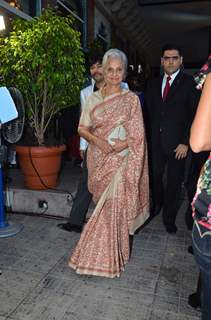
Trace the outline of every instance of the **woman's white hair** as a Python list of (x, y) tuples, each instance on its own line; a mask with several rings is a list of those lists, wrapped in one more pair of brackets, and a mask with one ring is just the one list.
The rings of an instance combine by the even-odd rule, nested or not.
[(105, 67), (107, 63), (109, 58), (116, 58), (121, 60), (123, 65), (124, 70), (124, 74), (126, 74), (128, 63), (127, 57), (126, 56), (124, 52), (118, 49), (111, 49), (109, 50), (105, 53), (103, 57), (102, 64), (103, 68)]

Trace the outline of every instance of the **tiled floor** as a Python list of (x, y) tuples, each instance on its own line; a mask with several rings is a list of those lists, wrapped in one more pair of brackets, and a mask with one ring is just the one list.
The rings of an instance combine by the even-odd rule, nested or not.
[(166, 233), (161, 221), (161, 216), (156, 217), (141, 230), (134, 238), (132, 257), (121, 277), (116, 279), (110, 279), (88, 276), (80, 276), (67, 267), (67, 258), (79, 236), (78, 234), (65, 232), (57, 228), (58, 220), (12, 213), (10, 219), (24, 224), (24, 229), (14, 237), (0, 238), (0, 267), (2, 271), (0, 278), (0, 320), (130, 320), (195, 320), (200, 319), (200, 313), (191, 309), (187, 303), (187, 296), (195, 290), (198, 272), (192, 256), (187, 252), (187, 248), (191, 241), (191, 233), (186, 230), (183, 217), (185, 209), (185, 200), (177, 218), (178, 231), (176, 235), (170, 235)]

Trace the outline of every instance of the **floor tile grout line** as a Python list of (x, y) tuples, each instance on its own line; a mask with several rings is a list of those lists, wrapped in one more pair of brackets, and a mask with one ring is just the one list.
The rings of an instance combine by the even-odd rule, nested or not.
[[(163, 254), (162, 259), (159, 269), (159, 272), (158, 272), (155, 286), (154, 291), (152, 305), (152, 309), (153, 311), (153, 306), (155, 299), (156, 295), (155, 293), (158, 286), (158, 282), (160, 275), (161, 268), (165, 257), (165, 254), (164, 256)], [(167, 241), (168, 237), (166, 237), (165, 241), (165, 245), (164, 252), (165, 252), (167, 245)], [(150, 319), (152, 314), (151, 312)]]
[(44, 275), (43, 276), (34, 287), (33, 287), (28, 291), (24, 297), (13, 310), (14, 311), (11, 311), (8, 315), (7, 317), (6, 315), (6, 320), (10, 318), (14, 312), (18, 309), (27, 297), (31, 294), (33, 290), (37, 288), (39, 285), (46, 277), (58, 263), (60, 263), (61, 260), (65, 258), (63, 257), (66, 255), (63, 255), (49, 271)]

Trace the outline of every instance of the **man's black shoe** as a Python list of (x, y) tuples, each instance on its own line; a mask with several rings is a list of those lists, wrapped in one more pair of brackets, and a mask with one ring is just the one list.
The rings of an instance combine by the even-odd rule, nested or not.
[(166, 225), (165, 228), (166, 226), (166, 231), (170, 234), (176, 234), (177, 230), (177, 229), (176, 225)]
[(198, 296), (197, 292), (194, 293), (190, 295), (189, 295), (188, 299), (188, 303), (192, 308), (196, 309), (200, 309), (201, 307), (201, 303), (199, 295)]
[(70, 232), (72, 232), (81, 233), (82, 229), (82, 227), (80, 226), (74, 225), (70, 223), (61, 223), (57, 225), (60, 229)]

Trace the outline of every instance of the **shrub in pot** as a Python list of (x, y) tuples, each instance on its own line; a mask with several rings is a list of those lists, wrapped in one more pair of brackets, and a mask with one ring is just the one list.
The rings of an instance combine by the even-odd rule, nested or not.
[[(3, 80), (2, 85), (17, 87), (22, 93), (24, 100), (26, 115), (26, 123), (31, 132), (30, 140), (23, 144), (40, 146), (42, 151), (50, 141), (46, 141), (47, 135), (47, 131), (54, 117), (64, 108), (76, 105), (79, 100), (79, 96), (84, 77), (84, 58), (80, 42), (80, 33), (74, 29), (73, 24), (74, 23), (71, 17), (63, 17), (56, 15), (52, 10), (48, 9), (43, 11), (41, 16), (28, 21), (17, 19), (13, 22), (12, 29), (7, 37), (1, 38), (0, 47), (0, 73)], [(32, 155), (33, 149), (28, 147), (26, 154)], [(48, 187), (54, 186), (55, 182), (45, 182)], [(34, 183), (31, 188), (41, 188)], [(32, 162), (27, 165), (34, 170)], [(36, 169), (43, 171), (44, 164), (42, 164), (40, 169)], [(37, 167), (37, 160), (34, 160), (34, 166)], [(19, 153), (21, 147), (17, 146), (17, 152)], [(51, 161), (47, 160), (48, 167)], [(49, 148), (52, 154), (52, 147)], [(26, 181), (26, 186), (30, 187)], [(27, 167), (25, 164), (22, 169)], [(64, 150), (64, 146), (60, 149)]]

